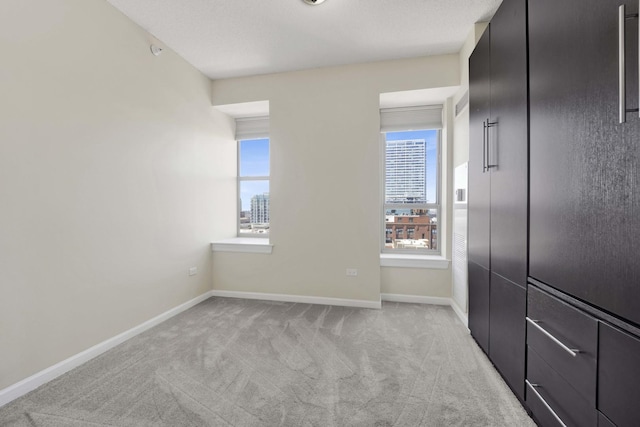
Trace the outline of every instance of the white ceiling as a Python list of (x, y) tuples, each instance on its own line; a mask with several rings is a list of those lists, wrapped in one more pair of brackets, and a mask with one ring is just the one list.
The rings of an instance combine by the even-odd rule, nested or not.
[(502, 0), (327, 0), (320, 5), (310, 6), (299, 0), (106, 0), (212, 79), (216, 79), (366, 62), (451, 53), (458, 52), (475, 22), (486, 21), (492, 16)]

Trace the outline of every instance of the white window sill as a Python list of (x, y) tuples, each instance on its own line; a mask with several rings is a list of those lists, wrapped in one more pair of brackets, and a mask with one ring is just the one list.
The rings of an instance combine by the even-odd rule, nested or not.
[(272, 253), (273, 245), (269, 243), (269, 239), (265, 238), (246, 238), (239, 237), (213, 242), (212, 241), (211, 246), (213, 252), (228, 252), (251, 253), (257, 253), (270, 254)]
[(380, 267), (413, 268), (436, 269), (448, 269), (449, 267), (450, 261), (443, 257), (438, 255), (423, 255), (401, 254), (394, 254), (384, 253), (380, 255)]

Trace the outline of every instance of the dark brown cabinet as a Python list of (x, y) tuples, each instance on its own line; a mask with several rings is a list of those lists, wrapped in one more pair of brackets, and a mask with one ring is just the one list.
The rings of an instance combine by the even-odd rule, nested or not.
[(469, 153), (470, 157), (468, 173), (469, 186), (468, 229), (469, 325), (472, 335), (484, 352), (489, 354), (490, 252), (490, 174), (486, 173), (486, 122), (490, 114), (490, 28), (487, 28), (478, 43), (470, 60), (470, 142)]
[[(640, 120), (636, 111), (625, 114), (626, 122), (620, 124), (619, 63), (619, 5), (626, 5), (626, 14), (638, 14), (638, 1), (619, 0), (537, 0), (529, 2), (530, 117), (530, 271), (531, 277), (636, 324), (640, 324), (640, 187)], [(625, 72), (627, 109), (638, 108), (638, 18), (628, 17), (625, 21)]]
[[(584, 397), (594, 409), (596, 405), (596, 377), (598, 334), (598, 323), (595, 318), (572, 306), (548, 294), (533, 286), (528, 287), (527, 344), (575, 388), (576, 392)], [(571, 352), (566, 349), (577, 349), (577, 352)]]
[(504, 0), (470, 59), (469, 240), (469, 327), (472, 334), (516, 394), (541, 426), (570, 425), (607, 427), (640, 426), (640, 184), (640, 140), (638, 47), (638, 2), (626, 0)]
[(532, 283), (528, 288), (527, 341), (526, 406), (541, 427), (560, 425), (574, 426), (627, 427), (640, 425), (640, 386), (640, 330), (625, 323), (607, 313), (545, 285), (543, 290)]
[(598, 422), (596, 410), (573, 386), (555, 371), (536, 351), (529, 347), (527, 362), (527, 403), (531, 408), (533, 415), (542, 427), (552, 425), (560, 425), (586, 427), (596, 427)]
[(602, 322), (600, 328), (598, 376), (598, 410), (619, 427), (636, 426), (640, 425), (640, 358), (640, 339)]
[(504, 0), (490, 23), (490, 114), (487, 118), (487, 173), (490, 177), (490, 272), (524, 288), (527, 280), (527, 263), (528, 141), (527, 59), (526, 0)]
[(489, 337), (489, 356), (491, 360), (518, 398), (524, 401), (525, 355), (525, 336), (526, 290), (497, 275), (492, 275), (491, 280), (490, 300)]
[(469, 327), (473, 336), (489, 357), (517, 396), (524, 401), (526, 286), (527, 274), (527, 66), (526, 33), (526, 0), (504, 0), (470, 58), (470, 140), (469, 187)]
[(527, 387), (526, 402), (535, 418), (542, 426), (555, 424), (548, 424), (541, 420), (551, 417), (567, 425), (596, 427), (598, 422), (596, 406), (598, 331), (598, 319), (543, 291), (534, 286), (529, 286), (527, 302), (528, 306), (527, 323)]
[(477, 264), (470, 262), (468, 267), (469, 293), (469, 313), (468, 322), (471, 333), (475, 340), (485, 353), (489, 354), (489, 327), (490, 287), (490, 275), (489, 270)]
[[(574, 382), (574, 388), (589, 401), (589, 413), (595, 411), (598, 426), (640, 426), (640, 328), (640, 184), (640, 139), (638, 51), (638, 2), (626, 0), (535, 0), (528, 3), (529, 53), (530, 210), (529, 267), (530, 280), (598, 319), (596, 340), (593, 326), (574, 328), (581, 316), (555, 317), (549, 328), (581, 351), (575, 356), (557, 360), (554, 367), (559, 376)], [(556, 400), (557, 413), (575, 422), (577, 413), (585, 413), (586, 409), (572, 408)], [(540, 335), (530, 327), (527, 342), (551, 354), (554, 344), (540, 342)], [(533, 396), (529, 407), (540, 420), (548, 415), (539, 415), (539, 396)], [(530, 299), (528, 316), (540, 304)], [(591, 336), (589, 345), (580, 343), (586, 336)], [(569, 338), (561, 332), (574, 329)]]
[(489, 271), (490, 267), (490, 182), (491, 175), (486, 170), (486, 144), (487, 132), (486, 123), (490, 116), (490, 81), (491, 77), (490, 50), (490, 27), (488, 27), (480, 39), (469, 61), (469, 83), (470, 133), (468, 183), (469, 192), (468, 215), (468, 261)]

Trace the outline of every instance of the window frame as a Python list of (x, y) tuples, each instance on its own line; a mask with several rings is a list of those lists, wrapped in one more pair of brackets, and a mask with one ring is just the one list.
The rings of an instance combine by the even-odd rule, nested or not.
[[(403, 203), (386, 203), (386, 141), (386, 132), (380, 132), (381, 162), (381, 197), (382, 215), (380, 239), (381, 243), (381, 253), (386, 254), (441, 255), (441, 248), (440, 233), (436, 233), (437, 249), (420, 249), (386, 248), (386, 231), (387, 227), (386, 214), (387, 210), (394, 209), (411, 209), (436, 210), (436, 216), (437, 220), (436, 225), (438, 230), (442, 221), (442, 165), (442, 128), (426, 128), (424, 129), (415, 129), (395, 130), (390, 132), (429, 131), (437, 131), (437, 157), (436, 190), (436, 199), (437, 203), (417, 203), (413, 204)], [(420, 224), (414, 222), (410, 222), (414, 228)], [(425, 152), (425, 163), (427, 161)]]
[[(240, 216), (242, 211), (241, 188), (241, 182), (262, 181), (267, 181), (269, 184), (269, 196), (271, 192), (270, 178), (271, 174), (271, 140), (269, 136), (265, 137), (247, 138), (236, 141), (236, 145), (237, 153), (236, 157), (237, 161), (236, 180), (237, 211), (236, 220), (236, 237), (247, 238), (270, 238), (271, 209), (269, 209), (269, 229), (264, 233), (241, 233), (241, 218)], [(241, 176), (241, 148), (240, 148), (242, 141), (262, 140), (264, 139), (268, 140), (269, 150), (269, 175), (257, 176)]]

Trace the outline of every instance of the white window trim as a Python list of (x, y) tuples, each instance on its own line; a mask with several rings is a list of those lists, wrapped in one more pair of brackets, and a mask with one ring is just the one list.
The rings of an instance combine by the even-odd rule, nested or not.
[[(381, 162), (381, 184), (380, 189), (382, 205), (381, 224), (381, 254), (389, 254), (401, 256), (406, 255), (413, 255), (421, 257), (441, 257), (442, 251), (442, 239), (440, 234), (442, 219), (442, 183), (444, 182), (442, 178), (443, 169), (442, 160), (442, 128), (424, 130), (436, 130), (438, 134), (438, 172), (436, 178), (436, 190), (438, 203), (412, 204), (385, 204), (386, 172), (386, 141), (385, 132), (380, 132)], [(430, 249), (389, 249), (385, 247), (386, 243), (386, 208), (397, 209), (405, 209), (409, 208), (422, 209), (437, 209), (437, 213), (438, 223), (437, 227), (438, 233), (438, 249), (434, 250)], [(410, 129), (395, 130), (392, 132), (397, 132), (410, 131)]]
[(234, 238), (217, 241), (211, 243), (212, 252), (225, 252), (250, 253), (271, 254), (273, 249), (273, 245), (269, 243), (269, 239), (264, 238), (246, 237), (237, 237)]
[(451, 261), (439, 255), (423, 255), (391, 253), (382, 253), (380, 256), (380, 267), (410, 268), (433, 269), (448, 269)]

